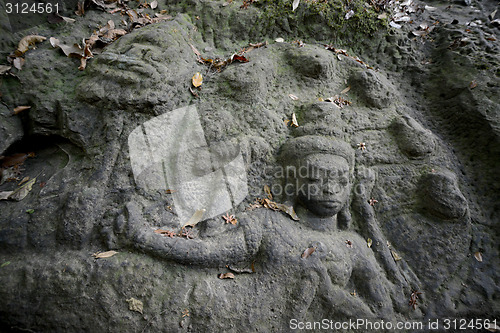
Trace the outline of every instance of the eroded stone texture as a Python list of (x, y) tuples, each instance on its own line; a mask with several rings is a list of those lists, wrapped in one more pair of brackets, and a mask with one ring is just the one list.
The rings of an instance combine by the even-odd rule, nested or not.
[[(358, 55), (377, 69), (370, 69), (353, 59), (325, 49), (322, 42), (273, 43), (246, 53), (247, 63), (233, 63), (219, 73), (198, 62), (190, 43), (208, 57), (228, 57), (247, 45), (250, 35), (271, 41), (297, 27), (250, 30), (260, 9), (240, 10), (236, 4), (226, 7), (215, 2), (193, 3), (193, 8), (163, 23), (143, 27), (119, 39), (89, 61), (87, 71), (79, 73), (74, 62), (44, 43), (26, 54), (26, 67), (19, 73), (19, 85), (3, 80), (2, 97), (10, 109), (22, 103), (34, 106), (28, 113), (9, 117), (5, 127), (12, 136), (0, 132), (1, 152), (8, 148), (35, 151), (36, 157), (25, 162), (23, 174), (38, 180), (23, 202), (0, 201), (0, 321), (0, 327), (52, 332), (192, 331), (265, 332), (289, 331), (289, 320), (345, 320), (363, 318), (409, 321), (448, 317), (498, 317), (498, 236), (495, 232), (498, 215), (498, 178), (496, 174), (498, 130), (496, 118), (498, 77), (482, 71), (485, 81), (472, 89), (470, 84), (480, 69), (468, 70), (475, 63), (451, 48), (453, 27), (444, 26), (435, 31), (440, 49), (429, 55), (403, 33), (392, 32)], [(189, 216), (180, 216), (171, 184), (164, 182), (170, 159), (192, 178), (218, 172), (227, 178), (246, 176), (249, 195), (227, 211), (181, 230)], [(185, 106), (195, 109), (196, 133), (188, 126), (178, 134), (159, 122)], [(264, 208), (248, 209), (258, 199), (269, 198), (263, 185), (270, 186), (274, 201), (295, 208), (298, 217)], [(143, 187), (133, 165), (154, 169), (158, 182)], [(216, 198), (218, 192), (236, 193), (229, 182), (203, 187), (203, 197)], [(198, 71), (205, 77), (197, 98), (189, 90), (191, 78)], [(80, 38), (85, 25), (79, 21), (64, 27), (64, 33)], [(95, 25), (107, 21), (109, 15), (90, 10), (85, 19)], [(151, 144), (167, 137), (172, 142), (168, 152), (158, 153)], [(203, 142), (202, 149), (178, 156), (187, 141)], [(129, 310), (127, 301), (133, 298), (143, 302), (143, 314)], [(93, 253), (110, 249), (119, 253), (109, 258), (94, 260)], [(340, 107), (324, 100), (341, 96), (353, 103)], [(231, 174), (227, 165), (237, 157), (244, 167)], [(135, 130), (141, 139), (145, 145), (130, 146), (130, 136)], [(415, 307), (408, 305), (413, 291), (421, 292)], [(0, 186), (0, 191), (13, 190), (18, 183), (8, 182)], [(232, 272), (235, 279), (219, 279), (220, 273)], [(148, 135), (145, 124), (159, 125)], [(154, 232), (160, 229), (172, 232), (171, 237)], [(300, 126), (290, 126), (293, 113)], [(482, 263), (475, 259), (474, 253), (482, 253)], [(302, 256), (308, 248), (316, 249), (306, 257)], [(455, 76), (446, 73), (460, 67)], [(229, 224), (231, 214), (238, 222)]]

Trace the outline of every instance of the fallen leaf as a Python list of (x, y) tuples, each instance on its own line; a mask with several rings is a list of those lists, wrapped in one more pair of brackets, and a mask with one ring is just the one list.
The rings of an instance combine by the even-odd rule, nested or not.
[(184, 228), (188, 226), (193, 227), (202, 220), (203, 214), (205, 213), (206, 209), (200, 209), (195, 212), (190, 219), (182, 228)]
[(295, 95), (291, 94), (287, 95), (293, 100), (296, 101), (300, 99)]
[(300, 220), (295, 211), (294, 210), (293, 206), (288, 206), (283, 204), (277, 203), (276, 204), (277, 208), (281, 211), (284, 212), (289, 215), (292, 219), (297, 221)]
[(76, 15), (79, 16), (83, 16), (85, 12), (84, 7), (84, 1), (78, 1), (77, 6), (77, 10), (75, 12)]
[(425, 10), (430, 11), (434, 11), (438, 8), (434, 7), (425, 5)]
[(71, 46), (63, 44), (58, 44), (58, 47), (62, 50), (64, 54), (68, 57), (82, 58), (84, 55), (84, 51), (81, 47), (80, 45), (75, 43), (73, 46)]
[(298, 8), (300, 1), (301, 0), (294, 0), (292, 6), (292, 11), (294, 11)]
[(350, 11), (346, 13), (345, 18), (345, 20), (349, 20), (353, 15), (354, 17), (354, 13), (355, 14), (353, 10), (350, 10)]
[(392, 21), (389, 23), (390, 26), (397, 29), (401, 29), (402, 26)]
[(55, 14), (64, 21), (68, 23), (73, 23), (77, 20), (71, 18), (62, 16), (57, 13)]
[(221, 279), (234, 279), (235, 277), (233, 273), (227, 272), (229, 273), (219, 274), (218, 278)]
[(297, 121), (295, 113), (292, 113), (292, 126), (297, 127), (299, 127), (299, 125)]
[(276, 37), (275, 42), (279, 43), (283, 43), (284, 41), (284, 39), (282, 38), (277, 38)]
[(235, 267), (228, 265), (226, 265), (227, 268), (232, 271), (236, 273), (242, 274), (243, 273), (251, 274), (255, 272), (254, 268), (252, 268), (253, 266), (253, 262), (250, 268), (241, 268)]
[(418, 37), (420, 37), (424, 36), (428, 34), (428, 31), (422, 30), (424, 31), (412, 31), (412, 34)]
[(9, 264), (12, 262), (8, 261), (3, 263), (0, 265), (0, 268), (2, 268), (9, 265)]
[(24, 177), (18, 184), (18, 186), (20, 186), (26, 182), (29, 181), (30, 177), (28, 176)]
[(201, 57), (201, 53), (191, 44), (190, 45), (193, 51), (197, 56)]
[(368, 248), (371, 248), (372, 244), (372, 239), (370, 238), (367, 239), (367, 244)]
[(305, 258), (304, 259), (309, 257), (310, 256), (315, 252), (316, 248), (317, 247), (310, 247), (306, 249), (301, 256), (301, 258)]
[(13, 66), (0, 65), (0, 75), (2, 75), (8, 72), (12, 67)]
[(201, 73), (197, 72), (192, 78), (192, 83), (194, 87), (200, 87), (202, 84), (203, 78)]
[(341, 94), (344, 94), (350, 91), (351, 87), (352, 86), (348, 86), (348, 87), (341, 91)]
[(102, 252), (98, 252), (93, 254), (94, 258), (99, 259), (109, 258), (113, 256), (119, 252), (117, 252), (112, 250), (110, 251)]
[(200, 96), (196, 93), (198, 92), (196, 92), (191, 88), (193, 87), (189, 87), (189, 89), (193, 96), (198, 97)]
[(474, 80), (470, 82), (469, 87), (471, 89), (472, 89), (476, 88), (478, 84), (476, 80)]
[(234, 54), (231, 58), (231, 62), (235, 61), (236, 60), (243, 63), (249, 62), (249, 60), (245, 57), (240, 55)]
[(13, 114), (15, 114), (16, 115), (23, 111), (31, 108), (31, 106), (19, 106), (15, 108), (14, 107)]
[(8, 200), (9, 196), (14, 192), (12, 191), (3, 191), (1, 192), (0, 193), (0, 200)]
[(4, 157), (0, 159), (1, 163), (1, 167), (6, 168), (12, 167), (15, 166), (19, 166), (23, 164), (27, 158), (36, 156), (34, 152), (29, 152), (27, 153), (18, 153), (8, 156)]
[(156, 9), (158, 6), (158, 1), (156, 0), (152, 1), (150, 4), (150, 8), (152, 9)]
[(10, 194), (8, 198), (9, 200), (20, 201), (24, 199), (32, 189), (32, 187), (35, 183), (36, 181), (36, 177), (31, 180), (19, 188), (13, 191), (11, 195)]
[(87, 58), (83, 57), (81, 57), (80, 60), (80, 66), (77, 68), (80, 70), (84, 70), (86, 68)]
[(16, 55), (20, 56), (21, 55), (28, 51), (29, 47), (36, 44), (37, 43), (42, 42), (47, 39), (45, 38), (47, 37), (36, 35), (29, 35), (24, 37), (23, 37), (18, 44), (18, 47), (16, 51)]
[(174, 237), (176, 235), (174, 231), (159, 229), (155, 230), (154, 233), (155, 233), (168, 236), (169, 237)]
[(402, 257), (397, 254), (394, 250), (391, 250), (391, 253), (395, 261), (403, 260), (402, 259)]
[(26, 213), (31, 214), (32, 214), (36, 211), (33, 209), (28, 209), (27, 208)]
[(140, 313), (143, 314), (143, 305), (142, 301), (138, 300), (134, 298), (131, 298), (126, 300), (126, 302), (128, 302), (130, 311), (135, 311)]
[(387, 17), (387, 13), (383, 13), (379, 15), (378, 16), (377, 18), (381, 20), (386, 19)]
[(270, 188), (268, 185), (265, 185), (264, 188), (264, 192), (269, 200), (272, 200), (273, 198)]
[(474, 255), (475, 259), (479, 262), (482, 262), (483, 261), (482, 254), (482, 253), (478, 251), (479, 252), (475, 252)]
[(21, 70), (23, 65), (24, 65), (25, 61), (25, 59), (21, 57), (18, 57), (13, 60), (13, 65), (16, 69)]
[(57, 38), (51, 37), (50, 37), (49, 41), (53, 48), (55, 48), (59, 46), (60, 42)]

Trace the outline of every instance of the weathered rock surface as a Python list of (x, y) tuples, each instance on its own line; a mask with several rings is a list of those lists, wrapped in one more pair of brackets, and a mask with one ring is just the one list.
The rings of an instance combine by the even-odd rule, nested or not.
[[(495, 2), (483, 0), (465, 4), (434, 1), (435, 10), (411, 13), (413, 22), (352, 44), (328, 27), (326, 18), (300, 4), (297, 12), (273, 17), (275, 24), (266, 25), (266, 4), (252, 5), (246, 10), (218, 1), (159, 2), (160, 9), (167, 9), (174, 19), (139, 28), (118, 39), (88, 61), (85, 71), (77, 71), (79, 61), (67, 57), (46, 42), (27, 52), (23, 69), (1, 77), (0, 155), (36, 152), (21, 165), (1, 167), (20, 179), (0, 184), (0, 192), (14, 190), (25, 175), (38, 180), (23, 201), (0, 200), (0, 330), (47, 332), (212, 332), (290, 332), (290, 321), (347, 320), (361, 318), (426, 322), (430, 319), (461, 318), (500, 319), (500, 255), (499, 251), (500, 191), (500, 113), (499, 31), (487, 16), (497, 8)], [(112, 18), (117, 26), (122, 17), (90, 8), (73, 23), (46, 24), (30, 28), (28, 32), (57, 37), (67, 44), (76, 43)], [(269, 44), (244, 53), (248, 63), (234, 62), (219, 72), (198, 61), (191, 44), (207, 58), (227, 58), (244, 47), (267, 39)], [(207, 203), (233, 208), (181, 230), (188, 220), (180, 215), (181, 208), (210, 210)], [(294, 206), (298, 217), (264, 208), (248, 209), (257, 199), (267, 198), (263, 186), (269, 185), (275, 202)], [(8, 55), (28, 31), (1, 33), (1, 54)], [(430, 25), (441, 21), (422, 38), (411, 34), (423, 23)], [(202, 89), (193, 89), (190, 78), (198, 71), (203, 75)], [(324, 48), (335, 39), (350, 57)], [(95, 259), (91, 254), (112, 249), (119, 253), (109, 258)], [(143, 303), (142, 313), (128, 309), (131, 297)], [(157, 122), (164, 115), (177, 125), (160, 127)], [(306, 175), (286, 173), (291, 166), (308, 170)], [(26, 104), (32, 108), (12, 116), (13, 108)], [(409, 305), (413, 291), (421, 292), (414, 307)], [(219, 274), (232, 272), (235, 279), (220, 279)], [(229, 223), (231, 213), (239, 222)], [(287, 42), (273, 42), (279, 36)], [(299, 127), (291, 125), (292, 115)], [(10, 28), (2, 21), (1, 30)]]

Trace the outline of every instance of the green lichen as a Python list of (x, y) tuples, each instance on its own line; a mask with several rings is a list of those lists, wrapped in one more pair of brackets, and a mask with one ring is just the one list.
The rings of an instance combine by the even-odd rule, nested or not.
[[(378, 19), (378, 13), (364, 1), (360, 0), (335, 0), (331, 1), (321, 0), (302, 0), (296, 11), (292, 11), (292, 0), (263, 0), (258, 3), (262, 11), (261, 20), (267, 31), (271, 31), (273, 26), (277, 26), (293, 35), (300, 36), (321, 35), (334, 41), (346, 40), (355, 41), (359, 38), (365, 38), (374, 35), (375, 32), (387, 26), (387, 21)], [(352, 10), (355, 13), (349, 19), (345, 19), (347, 13)], [(325, 30), (320, 32), (318, 29)]]

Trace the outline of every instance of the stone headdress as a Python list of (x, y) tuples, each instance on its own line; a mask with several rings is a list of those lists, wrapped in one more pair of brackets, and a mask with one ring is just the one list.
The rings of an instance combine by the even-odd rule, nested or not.
[(315, 135), (309, 135), (291, 139), (282, 146), (280, 157), (280, 162), (283, 164), (295, 164), (301, 159), (312, 154), (328, 154), (343, 157), (348, 163), (351, 173), (353, 172), (354, 164), (354, 150), (345, 142), (335, 138)]

